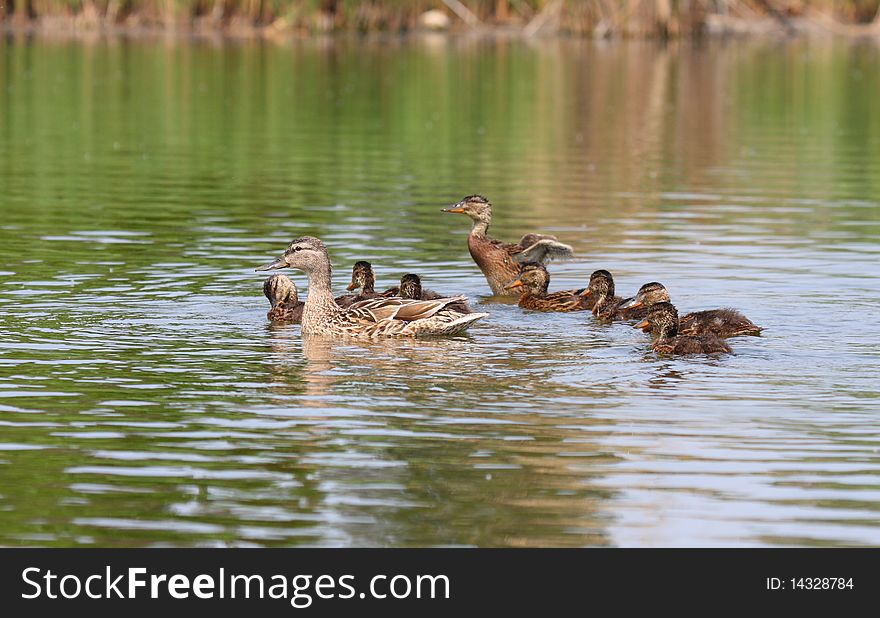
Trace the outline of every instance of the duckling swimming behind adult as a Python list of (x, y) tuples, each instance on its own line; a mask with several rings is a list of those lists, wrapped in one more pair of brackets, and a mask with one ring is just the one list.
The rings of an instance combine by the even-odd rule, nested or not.
[(671, 303), (661, 302), (651, 307), (646, 318), (634, 326), (650, 333), (656, 338), (652, 344), (652, 349), (659, 353), (677, 355), (700, 354), (731, 353), (731, 349), (724, 340), (714, 334), (694, 335), (679, 334), (679, 322), (677, 310)]
[[(698, 335), (711, 334), (724, 338), (745, 335), (759, 335), (762, 329), (737, 310), (726, 308), (720, 308), (689, 313), (680, 319), (680, 327), (679, 332), (684, 335)], [(622, 309), (631, 310), (642, 308), (649, 308), (657, 304), (671, 301), (667, 290), (661, 283), (651, 282), (642, 286), (635, 297), (621, 306)]]
[(304, 301), (299, 301), (297, 289), (293, 281), (285, 275), (275, 274), (270, 277), (264, 282), (263, 289), (265, 295), (272, 305), (267, 317), (271, 322), (300, 324), (304, 306)]
[(515, 257), (523, 253), (522, 262), (544, 262), (557, 258), (567, 258), (573, 255), (572, 247), (558, 242), (555, 236), (544, 235), (532, 233), (524, 235), (518, 244), (508, 244), (489, 237), (487, 233), (492, 217), (492, 205), (485, 197), (471, 194), (442, 212), (465, 214), (473, 220), (472, 229), (468, 238), (468, 248), (473, 259), (483, 273), (494, 295), (516, 297), (520, 295), (519, 288), (509, 289), (504, 286), (519, 275), (520, 267)]
[(593, 298), (594, 304), (592, 308), (592, 313), (601, 320), (626, 319), (638, 319), (647, 313), (643, 310), (634, 310), (621, 308), (632, 299), (624, 299), (615, 295), (615, 286), (613, 278), (609, 271), (603, 269), (595, 271), (591, 274), (589, 285), (584, 294)]
[(353, 303), (372, 298), (398, 296), (399, 289), (395, 287), (380, 293), (375, 292), (375, 276), (370, 262), (364, 261), (358, 261), (353, 265), (351, 282), (346, 289), (350, 292), (358, 290), (355, 294), (346, 294), (335, 298), (336, 302), (343, 308), (351, 306)]
[(541, 263), (527, 263), (522, 266), (520, 276), (506, 287), (511, 288), (522, 288), (523, 292), (517, 305), (525, 309), (548, 312), (569, 312), (590, 310), (595, 303), (595, 298), (585, 294), (585, 290), (566, 290), (548, 293), (550, 277), (548, 271)]
[[(432, 290), (422, 288), (420, 276), (410, 273), (405, 275), (400, 279), (399, 294), (400, 298), (420, 300), (434, 300), (445, 297), (444, 296)], [(473, 311), (468, 304), (464, 302), (458, 302), (448, 306), (449, 309), (463, 313), (470, 313)]]
[(304, 271), (309, 277), (309, 294), (302, 313), (302, 332), (304, 336), (328, 336), (365, 338), (435, 336), (459, 334), (475, 322), (489, 314), (483, 313), (464, 314), (448, 309), (450, 304), (467, 300), (462, 296), (423, 301), (396, 297), (366, 299), (344, 310), (335, 301), (331, 291), (332, 268), (326, 247), (318, 238), (308, 236), (295, 239), (279, 259), (256, 269), (260, 271), (273, 270), (290, 267)]

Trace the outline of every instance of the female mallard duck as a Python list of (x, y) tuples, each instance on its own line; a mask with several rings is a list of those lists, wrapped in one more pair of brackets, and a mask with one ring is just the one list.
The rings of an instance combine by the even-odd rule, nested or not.
[(550, 279), (548, 271), (542, 264), (534, 263), (523, 264), (519, 277), (506, 287), (511, 288), (521, 288), (523, 291), (518, 302), (519, 306), (525, 309), (548, 312), (568, 312), (589, 310), (593, 307), (595, 299), (585, 294), (585, 290), (567, 290), (548, 293), (548, 288)]
[(521, 262), (536, 262), (543, 263), (555, 258), (570, 258), (573, 254), (572, 248), (557, 241), (556, 237), (531, 233), (523, 236), (518, 244), (507, 244), (489, 237), (487, 233), (491, 220), (491, 204), (484, 196), (472, 195), (443, 210), (443, 212), (465, 214), (472, 219), (473, 225), (468, 240), (468, 247), (472, 257), (484, 275), (494, 295), (518, 297), (521, 292), (517, 289), (505, 289), (506, 284), (519, 276)]
[(346, 294), (335, 298), (337, 303), (342, 307), (348, 307), (357, 302), (371, 298), (397, 296), (399, 291), (397, 287), (392, 288), (381, 293), (375, 292), (375, 276), (371, 264), (366, 261), (358, 261), (353, 265), (351, 282), (346, 289), (350, 292), (359, 291), (353, 294)]
[[(679, 333), (687, 335), (700, 335), (711, 334), (725, 338), (743, 335), (759, 335), (762, 329), (737, 310), (726, 308), (721, 308), (690, 313), (681, 318)], [(621, 306), (622, 309), (631, 310), (637, 308), (649, 308), (657, 304), (671, 301), (667, 290), (661, 283), (651, 282), (642, 286), (635, 297)]]
[(474, 322), (488, 315), (484, 313), (463, 314), (449, 309), (450, 304), (467, 300), (462, 296), (422, 301), (396, 297), (367, 299), (356, 303), (346, 309), (338, 306), (333, 297), (331, 287), (331, 265), (325, 245), (319, 239), (307, 236), (295, 239), (280, 258), (255, 270), (260, 271), (273, 270), (290, 267), (302, 270), (309, 277), (309, 292), (302, 315), (302, 334), (307, 335), (322, 335), (365, 338), (390, 337), (408, 337), (457, 334), (463, 331)]
[(623, 305), (627, 303), (632, 299), (623, 299), (615, 295), (615, 285), (611, 273), (606, 270), (596, 270), (591, 275), (589, 285), (584, 294), (592, 298), (594, 302), (592, 313), (601, 320), (625, 319), (636, 319), (645, 315), (647, 311), (636, 309), (624, 309)]
[(264, 282), (263, 289), (265, 295), (270, 302), (271, 308), (266, 317), (273, 322), (282, 322), (300, 324), (303, 312), (304, 302), (298, 300), (297, 288), (292, 280), (284, 275), (276, 274), (271, 276)]
[[(443, 298), (442, 294), (426, 289), (422, 289), (421, 280), (418, 275), (410, 273), (403, 276), (400, 281), (399, 292), (399, 296), (406, 299), (425, 300), (434, 300)], [(462, 313), (470, 313), (473, 311), (466, 302), (457, 302), (449, 305), (448, 309)]]
[(731, 349), (724, 340), (714, 334), (694, 335), (679, 334), (679, 322), (677, 310), (671, 303), (662, 302), (652, 306), (649, 311), (647, 317), (635, 326), (651, 333), (655, 338), (652, 347), (657, 353), (678, 355), (697, 354), (732, 353)]

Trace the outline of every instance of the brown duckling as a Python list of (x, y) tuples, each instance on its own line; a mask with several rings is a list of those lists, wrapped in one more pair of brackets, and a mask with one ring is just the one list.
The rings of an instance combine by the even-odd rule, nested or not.
[[(725, 338), (743, 335), (759, 335), (762, 329), (737, 310), (727, 308), (721, 308), (690, 313), (681, 318), (679, 332), (684, 335), (698, 335), (711, 334)], [(642, 286), (635, 297), (620, 307), (627, 310), (650, 308), (656, 304), (671, 301), (667, 290), (661, 283), (651, 282)]]
[[(403, 276), (400, 281), (399, 294), (400, 298), (419, 300), (434, 300), (445, 297), (443, 295), (431, 290), (422, 288), (420, 276), (410, 273)], [(459, 302), (448, 305), (449, 309), (463, 313), (470, 313), (473, 311), (468, 304), (464, 302)]]
[(656, 338), (652, 344), (652, 349), (661, 354), (672, 354), (676, 355), (699, 354), (732, 353), (731, 349), (724, 340), (714, 334), (694, 335), (679, 334), (679, 320), (676, 308), (670, 302), (661, 302), (652, 306), (646, 318), (634, 326), (650, 333)]
[(517, 297), (521, 294), (519, 289), (506, 289), (506, 284), (519, 276), (520, 268), (516, 258), (521, 253), (520, 262), (545, 262), (555, 258), (567, 258), (573, 255), (572, 248), (557, 241), (556, 237), (531, 233), (524, 235), (518, 244), (509, 244), (490, 238), (487, 234), (492, 214), (492, 205), (484, 196), (472, 195), (443, 210), (444, 212), (465, 214), (472, 219), (473, 225), (468, 240), (468, 248), (473, 259), (483, 273), (494, 295)]
[(353, 265), (351, 282), (346, 288), (350, 293), (359, 290), (356, 294), (347, 294), (334, 298), (339, 306), (345, 308), (351, 306), (353, 303), (373, 298), (397, 296), (398, 292), (398, 288), (392, 288), (381, 293), (375, 292), (375, 276), (371, 264), (366, 261), (358, 261)]
[(282, 322), (300, 324), (304, 306), (304, 301), (299, 301), (297, 289), (293, 281), (285, 275), (277, 274), (270, 277), (264, 282), (263, 289), (265, 295), (271, 304), (271, 308), (266, 317), (273, 322)]
[(523, 292), (517, 305), (525, 309), (548, 312), (568, 312), (590, 310), (595, 303), (595, 299), (588, 295), (584, 294), (585, 290), (566, 290), (548, 293), (550, 277), (548, 271), (541, 263), (527, 263), (522, 266), (520, 276), (506, 287), (511, 288), (522, 288)]
[(601, 269), (591, 273), (589, 285), (583, 294), (592, 297), (594, 304), (592, 308), (592, 313), (601, 320), (626, 319), (636, 319), (645, 315), (644, 311), (625, 309), (621, 307), (632, 299), (624, 299), (615, 295), (615, 286), (613, 278), (609, 271)]

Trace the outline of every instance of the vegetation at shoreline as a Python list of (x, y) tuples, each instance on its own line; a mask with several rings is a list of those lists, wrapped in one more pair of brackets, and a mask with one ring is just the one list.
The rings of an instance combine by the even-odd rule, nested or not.
[(73, 33), (124, 30), (145, 30), (187, 32), (216, 32), (234, 35), (277, 35), (344, 31), (355, 32), (407, 32), (417, 30), (449, 30), (490, 29), (519, 32), (529, 36), (540, 34), (568, 34), (599, 37), (674, 37), (716, 33), (822, 30), (838, 33), (880, 36), (880, 0), (420, 0), (0, 0), (0, 25), (10, 28)]

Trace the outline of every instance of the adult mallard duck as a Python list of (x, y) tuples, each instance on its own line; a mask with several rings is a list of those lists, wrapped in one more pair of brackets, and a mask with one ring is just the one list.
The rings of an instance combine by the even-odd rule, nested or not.
[(364, 261), (358, 261), (353, 265), (351, 282), (346, 289), (350, 292), (356, 292), (353, 294), (346, 294), (335, 298), (337, 303), (342, 307), (347, 307), (352, 305), (353, 303), (372, 298), (383, 297), (397, 296), (399, 292), (399, 288), (395, 287), (380, 293), (375, 292), (375, 276), (370, 262)]
[(463, 331), (474, 322), (488, 315), (484, 313), (463, 314), (449, 309), (450, 304), (467, 300), (462, 296), (423, 301), (394, 297), (369, 299), (355, 303), (347, 308), (342, 308), (336, 303), (331, 290), (331, 265), (325, 245), (317, 238), (306, 236), (293, 241), (283, 255), (274, 261), (255, 269), (259, 271), (275, 270), (289, 267), (301, 270), (309, 277), (309, 292), (302, 315), (302, 334), (309, 335), (367, 338), (390, 337), (408, 337), (457, 334)]
[(279, 322), (300, 324), (303, 312), (304, 302), (298, 300), (298, 293), (294, 282), (287, 276), (280, 274), (276, 274), (269, 277), (264, 283), (263, 288), (264, 294), (270, 302), (271, 308), (266, 317), (273, 322)]
[[(422, 288), (420, 276), (410, 273), (405, 275), (400, 279), (399, 296), (406, 299), (425, 300), (436, 300), (444, 296), (432, 290)], [(473, 311), (466, 302), (458, 302), (453, 304), (449, 305), (449, 309), (463, 313), (470, 313)]]
[(613, 278), (609, 271), (601, 269), (591, 273), (589, 285), (584, 294), (593, 298), (594, 302), (592, 313), (601, 320), (625, 319), (637, 319), (644, 316), (647, 312), (642, 309), (625, 309), (621, 307), (632, 299), (622, 299), (615, 295), (615, 286)]
[(714, 334), (694, 335), (679, 334), (679, 322), (677, 310), (671, 303), (662, 302), (652, 306), (649, 311), (647, 317), (634, 326), (651, 333), (655, 338), (652, 347), (657, 353), (678, 355), (699, 354), (732, 353), (731, 349), (724, 340)]
[[(689, 313), (680, 319), (679, 333), (687, 335), (700, 335), (711, 334), (725, 338), (743, 335), (759, 335), (762, 329), (737, 310), (727, 308), (720, 308)], [(628, 310), (640, 308), (649, 308), (657, 304), (670, 301), (670, 296), (665, 286), (657, 282), (651, 282), (642, 286), (635, 297), (621, 305), (621, 309)]]
[(548, 293), (550, 277), (548, 271), (541, 263), (527, 263), (522, 266), (520, 276), (506, 287), (511, 288), (521, 288), (523, 291), (518, 302), (519, 306), (525, 309), (548, 312), (567, 312), (591, 310), (595, 302), (594, 298), (585, 294), (585, 290), (567, 290)]
[(490, 238), (487, 234), (491, 221), (492, 205), (486, 198), (479, 195), (472, 195), (443, 210), (443, 212), (465, 214), (472, 219), (473, 225), (468, 240), (468, 248), (473, 259), (483, 273), (494, 295), (517, 297), (521, 294), (518, 289), (505, 289), (506, 284), (518, 277), (520, 270), (520, 263), (527, 262), (545, 263), (551, 259), (572, 257), (573, 251), (570, 246), (559, 243), (555, 236), (530, 233), (523, 236), (518, 244), (509, 244)]

